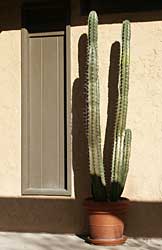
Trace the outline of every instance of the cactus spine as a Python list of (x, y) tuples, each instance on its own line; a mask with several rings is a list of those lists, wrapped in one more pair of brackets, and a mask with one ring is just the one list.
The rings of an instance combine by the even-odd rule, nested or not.
[(129, 163), (131, 140), (131, 130), (125, 129), (126, 123), (128, 100), (129, 78), (129, 65), (130, 37), (130, 24), (127, 20), (123, 22), (122, 39), (122, 49), (120, 63), (120, 73), (118, 89), (118, 98), (116, 118), (114, 133), (114, 139), (112, 163), (111, 170), (111, 175), (110, 192), (108, 195), (107, 193), (102, 152), (101, 147), (101, 139), (100, 116), (100, 95), (99, 88), (98, 65), (98, 19), (97, 15), (95, 11), (91, 11), (89, 15), (88, 22), (88, 92), (88, 140), (89, 158), (89, 162), (90, 172), (92, 180), (92, 191), (93, 199), (100, 201), (109, 199), (113, 201), (119, 200), (124, 187), (128, 171)]
[(125, 183), (128, 171), (130, 154), (131, 140), (132, 134), (130, 129), (125, 129), (126, 125), (127, 110), (128, 104), (129, 77), (130, 50), (130, 24), (127, 20), (123, 22), (122, 35), (122, 47), (120, 63), (120, 73), (118, 91), (118, 99), (116, 119), (114, 134), (114, 143), (113, 154), (112, 165), (111, 180), (110, 199), (114, 201), (119, 199), (124, 188)]

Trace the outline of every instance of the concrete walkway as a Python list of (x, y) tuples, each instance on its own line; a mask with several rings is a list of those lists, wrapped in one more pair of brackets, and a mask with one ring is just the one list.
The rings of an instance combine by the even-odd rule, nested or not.
[(90, 245), (84, 242), (84, 240), (74, 235), (60, 235), (40, 233), (16, 233), (0, 232), (0, 250), (93, 250), (91, 249), (98, 250), (108, 249), (113, 250), (136, 250), (134, 249), (141, 250), (162, 250), (162, 239), (128, 239), (127, 243), (121, 246), (116, 247), (102, 247)]

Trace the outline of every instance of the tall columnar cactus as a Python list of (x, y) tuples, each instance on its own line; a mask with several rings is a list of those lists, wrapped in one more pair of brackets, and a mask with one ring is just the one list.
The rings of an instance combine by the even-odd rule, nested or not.
[(129, 74), (130, 52), (130, 24), (127, 20), (123, 22), (122, 37), (122, 47), (120, 63), (120, 73), (118, 91), (118, 100), (116, 118), (114, 134), (114, 142), (113, 153), (111, 179), (110, 199), (114, 201), (119, 199), (123, 191), (128, 171), (129, 163), (130, 151), (132, 134), (130, 129), (126, 129), (126, 122), (128, 102), (129, 78)]
[(130, 34), (130, 26), (129, 21), (123, 21), (122, 42), (122, 49), (120, 67), (120, 76), (118, 90), (118, 100), (116, 118), (114, 134), (114, 143), (112, 164), (111, 175), (111, 179), (110, 192), (108, 195), (107, 192), (103, 160), (101, 145), (100, 111), (100, 98), (99, 87), (98, 64), (98, 19), (97, 15), (95, 11), (91, 11), (89, 15), (88, 22), (88, 137), (89, 159), (90, 172), (92, 180), (92, 194), (94, 199), (100, 201), (109, 199), (115, 201), (119, 199), (123, 190), (127, 175), (130, 155), (131, 133), (130, 129), (125, 129), (127, 112), (128, 99), (129, 67), (129, 56)]
[(89, 16), (88, 23), (88, 109), (89, 113), (88, 126), (88, 137), (89, 155), (89, 159), (90, 173), (92, 177), (92, 190), (93, 196), (95, 200), (106, 200), (106, 192), (105, 185), (106, 187), (105, 179), (103, 161), (102, 153), (101, 148), (101, 140), (100, 117), (100, 99), (99, 88), (98, 65), (98, 55), (97, 51), (98, 29), (98, 18), (96, 12), (92, 11)]

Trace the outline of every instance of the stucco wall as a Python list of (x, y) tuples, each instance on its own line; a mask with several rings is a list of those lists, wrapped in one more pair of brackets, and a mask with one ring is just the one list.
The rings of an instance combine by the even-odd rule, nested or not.
[[(162, 116), (161, 112), (162, 108), (162, 69), (161, 65), (162, 59), (162, 21), (148, 22), (131, 22), (131, 42), (130, 75), (130, 80), (129, 101), (128, 108), (127, 127), (131, 129), (133, 134), (132, 145), (132, 149), (130, 163), (130, 168), (126, 184), (124, 195), (133, 200), (140, 201), (162, 201), (162, 171), (161, 167), (162, 157), (161, 151), (162, 145)], [(101, 118), (102, 140), (102, 144), (104, 144), (107, 119), (108, 97), (109, 88), (108, 87), (110, 75), (117, 73), (111, 68), (114, 63), (110, 56), (111, 52), (117, 50), (114, 53), (114, 58), (118, 59), (116, 53), (117, 55), (118, 46), (117, 41), (121, 42), (121, 23), (113, 24), (100, 24), (98, 32), (99, 36), (98, 41), (99, 67), (100, 90), (101, 96)], [(72, 82), (79, 76), (78, 68), (78, 42), (82, 34), (87, 34), (87, 26), (83, 25), (71, 28), (72, 38)], [(110, 19), (110, 16), (104, 16), (105, 21)]]
[[(16, 196), (21, 194), (21, 31), (19, 30), (10, 29), (10, 24), (8, 28), (6, 26), (11, 20), (14, 15), (11, 11), (4, 6), (3, 8), (1, 5), (1, 16), (0, 20), (1, 24), (0, 41), (0, 103), (0, 149), (1, 154), (0, 159), (0, 196)], [(12, 11), (18, 13), (13, 8)], [(18, 21), (15, 27), (19, 25)]]
[[(127, 235), (132, 236), (162, 237), (159, 230), (161, 226), (159, 223), (162, 211), (162, 172), (161, 167), (162, 157), (161, 153), (162, 143), (162, 117), (161, 113), (162, 107), (161, 97), (162, 93), (162, 70), (161, 66), (162, 58), (162, 30), (161, 11), (156, 12), (128, 13), (99, 16), (99, 68), (101, 104), (101, 115), (102, 145), (109, 156), (109, 147), (104, 147), (105, 133), (110, 136), (112, 114), (108, 112), (108, 127), (107, 124), (107, 111), (112, 107), (114, 92), (117, 82), (117, 74), (118, 62), (115, 61), (119, 59), (119, 44), (117, 41), (121, 42), (121, 24), (124, 19), (132, 20), (131, 25), (131, 53), (130, 76), (129, 104), (128, 108), (127, 127), (131, 129), (133, 134), (130, 164), (130, 168), (123, 196), (127, 197), (132, 201), (128, 216), (127, 231)], [(81, 96), (84, 92), (85, 70), (85, 60), (87, 27), (85, 18), (80, 16), (76, 2), (73, 1), (73, 5), (72, 20), (71, 36), (72, 52), (72, 78), (73, 90), (77, 89), (78, 103), (73, 113), (80, 117), (79, 113), (84, 110), (84, 104), (79, 105), (83, 100)], [(79, 144), (79, 152), (76, 161), (81, 163), (84, 156), (86, 145), (86, 141)], [(77, 127), (78, 134), (80, 134), (80, 126)], [(82, 135), (78, 136), (81, 143)], [(79, 163), (81, 169), (83, 164)]]
[[(31, 197), (25, 198), (21, 196), (21, 41), (20, 4), (11, 6), (6, 2), (0, 9), (1, 14), (0, 54), (0, 153), (0, 230), (47, 231), (58, 233), (82, 233), (87, 230), (85, 213), (82, 204), (83, 199), (89, 195), (90, 186), (88, 173), (87, 142), (83, 125), (83, 113), (85, 104), (84, 95), (86, 48), (86, 38), (87, 28), (84, 17), (80, 17), (78, 1), (72, 1), (71, 51), (71, 61), (72, 131), (72, 140), (73, 152), (72, 159), (73, 177), (75, 198), (69, 199), (51, 197)], [(162, 83), (162, 21), (148, 21), (162, 15), (161, 11), (141, 14), (137, 21), (132, 21), (130, 83), (128, 115), (127, 126), (132, 129), (133, 135), (130, 168), (124, 195), (135, 201), (132, 206), (128, 220), (128, 236), (158, 236), (158, 230), (154, 229), (160, 227), (159, 218), (162, 214), (161, 200), (162, 196), (162, 173), (161, 166), (162, 156), (161, 152), (162, 144)], [(114, 15), (101, 17), (101, 23), (99, 27), (99, 55), (101, 102), (102, 146), (104, 142), (107, 117), (107, 107), (110, 96), (108, 90), (108, 81), (113, 93), (113, 81), (116, 81), (115, 59), (118, 58), (118, 43), (112, 44), (121, 39), (121, 23), (115, 19), (135, 18), (137, 14), (130, 14), (118, 16)], [(151, 224), (147, 223), (146, 209), (150, 216)], [(141, 18), (145, 15), (149, 16), (147, 22)]]

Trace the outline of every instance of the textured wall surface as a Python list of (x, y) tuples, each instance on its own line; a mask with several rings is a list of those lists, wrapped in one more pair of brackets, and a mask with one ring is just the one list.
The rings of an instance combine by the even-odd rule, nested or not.
[[(82, 206), (83, 199), (89, 195), (90, 185), (88, 171), (87, 142), (85, 135), (83, 113), (85, 106), (84, 92), (86, 51), (86, 39), (87, 28), (84, 18), (80, 17), (78, 1), (72, 1), (71, 53), (71, 83), (72, 139), (73, 152), (72, 157), (73, 177), (75, 198), (63, 199), (65, 198), (47, 197), (21, 197), (21, 42), (20, 7), (11, 6), (7, 0), (4, 5), (0, 3), (0, 21), (1, 25), (0, 44), (0, 158), (0, 230), (47, 231), (58, 233), (84, 233), (87, 228), (85, 212)], [(128, 220), (128, 236), (161, 236), (158, 229), (161, 227), (159, 218), (162, 214), (162, 170), (161, 166), (162, 158), (161, 150), (162, 146), (162, 117), (161, 113), (162, 107), (162, 21), (157, 20), (157, 16), (162, 16), (162, 12), (152, 12), (150, 13), (143, 13), (137, 18), (138, 14), (120, 15), (114, 15), (101, 17), (101, 23), (99, 27), (99, 56), (101, 103), (102, 144), (104, 148), (108, 104), (112, 105), (110, 100), (113, 96), (117, 82), (117, 62), (119, 55), (119, 43), (121, 39), (121, 21), (126, 17), (134, 20), (131, 25), (132, 30), (129, 104), (127, 126), (132, 129), (133, 135), (130, 169), (124, 194), (133, 201)], [(108, 128), (111, 128), (111, 117), (108, 113)], [(110, 149), (105, 147), (105, 153)], [(146, 16), (147, 22), (142, 19)], [(150, 220), (148, 223), (148, 215)]]
[(0, 196), (6, 196), (20, 195), (21, 191), (21, 127), (21, 55), (20, 51), (21, 45), (21, 33), (19, 30), (15, 31), (2, 31), (0, 34), (0, 93), (0, 153)]
[[(133, 20), (131, 23), (131, 54), (129, 99), (127, 123), (127, 127), (132, 129), (133, 136), (132, 143), (132, 150), (130, 162), (130, 168), (125, 188), (123, 195), (132, 200), (131, 206), (129, 212), (126, 232), (128, 236), (161, 237), (159, 219), (162, 215), (162, 170), (161, 166), (162, 158), (161, 150), (162, 146), (162, 103), (161, 99), (162, 93), (162, 69), (161, 65), (162, 59), (162, 23), (161, 19), (162, 13), (160, 10), (159, 12), (135, 13), (101, 16), (99, 18), (99, 62), (101, 109), (102, 144), (105, 154), (109, 155), (109, 147), (104, 145), (105, 138), (111, 134), (112, 130), (112, 115), (109, 108), (113, 109), (113, 98), (117, 83), (118, 74), (119, 44), (121, 40), (121, 22), (125, 19)], [(72, 63), (71, 68), (73, 92), (77, 89), (77, 103), (73, 112), (75, 119), (75, 133), (78, 140), (78, 145), (74, 140), (74, 145), (79, 149), (79, 153), (76, 153), (77, 150), (73, 151), (74, 160), (73, 167), (77, 161), (78, 171), (78, 175), (82, 175), (84, 159), (87, 167), (85, 155), (87, 148), (86, 141), (81, 140), (83, 133), (79, 121), (82, 121), (80, 113), (84, 110), (84, 105), (81, 101), (84, 92), (83, 88), (85, 79), (85, 52), (87, 28), (84, 17), (79, 17), (79, 12), (75, 2), (73, 1), (73, 7), (72, 26), (71, 31)]]
[[(162, 145), (162, 116), (161, 112), (162, 108), (162, 69), (161, 65), (162, 59), (162, 21), (157, 21), (155, 22), (140, 22), (131, 24), (131, 53), (130, 76), (130, 85), (128, 111), (127, 123), (127, 127), (132, 129), (133, 136), (132, 143), (132, 149), (129, 173), (124, 194), (131, 199), (141, 201), (161, 201), (162, 197), (162, 167), (161, 169), (162, 157), (161, 151)], [(110, 60), (110, 56), (111, 52), (115, 47), (112, 43), (116, 42), (117, 52), (118, 46), (117, 41), (121, 42), (121, 23), (119, 24), (103, 24), (99, 25), (99, 70), (101, 101), (101, 116), (102, 138), (102, 144), (104, 144), (105, 133), (107, 118), (108, 94), (108, 84), (111, 73), (116, 74), (115, 70), (111, 68), (114, 58), (118, 59), (115, 51), (113, 60)], [(78, 78), (78, 68), (77, 64), (78, 58), (78, 41), (83, 33), (87, 33), (87, 27), (83, 26), (78, 27), (72, 27), (72, 45), (73, 57), (72, 64), (72, 79)], [(112, 82), (112, 89), (114, 87)]]

